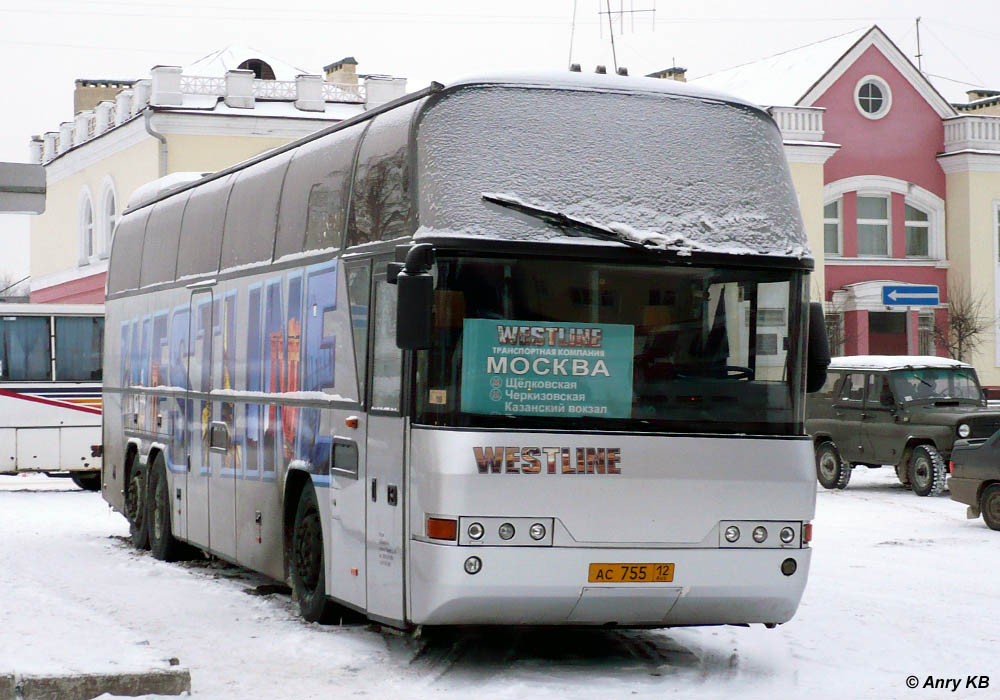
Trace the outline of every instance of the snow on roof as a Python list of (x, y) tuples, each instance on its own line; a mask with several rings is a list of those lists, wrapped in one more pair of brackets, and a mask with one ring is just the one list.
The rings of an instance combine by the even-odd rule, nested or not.
[(297, 75), (310, 74), (310, 71), (299, 68), (254, 48), (240, 45), (230, 45), (215, 51), (199, 59), (183, 68), (183, 74), (208, 77), (223, 77), (228, 70), (235, 70), (244, 62), (251, 59), (256, 59), (266, 63), (273, 69), (277, 81), (290, 81), (295, 79)]
[(865, 27), (773, 55), (763, 59), (692, 79), (688, 82), (698, 86), (735, 94), (764, 106), (794, 106), (825, 73), (860, 39), (872, 28)]
[(857, 356), (837, 357), (831, 360), (830, 369), (896, 369), (912, 367), (917, 368), (939, 368), (972, 367), (969, 364), (948, 358), (933, 356), (920, 356), (862, 355)]

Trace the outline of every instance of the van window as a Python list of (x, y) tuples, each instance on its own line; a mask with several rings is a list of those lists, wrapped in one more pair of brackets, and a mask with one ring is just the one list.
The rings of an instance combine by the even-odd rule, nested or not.
[(247, 264), (270, 261), (274, 248), (278, 204), (286, 171), (293, 155), (290, 151), (258, 163), (239, 172), (228, 201), (222, 247), (221, 266), (223, 270)]
[(840, 399), (844, 401), (860, 402), (864, 399), (865, 379), (865, 374), (861, 373), (852, 373), (847, 375), (840, 393)]

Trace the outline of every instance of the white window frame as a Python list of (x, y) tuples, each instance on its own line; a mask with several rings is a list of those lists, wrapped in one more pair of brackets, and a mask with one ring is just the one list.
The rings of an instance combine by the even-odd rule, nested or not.
[[(853, 94), (855, 105), (861, 115), (870, 120), (879, 120), (886, 116), (890, 110), (892, 105), (892, 93), (888, 83), (878, 75), (870, 74), (863, 77), (856, 83)], [(863, 86), (870, 84), (876, 86), (882, 93), (882, 103), (879, 109), (874, 112), (867, 112), (862, 106), (860, 99), (860, 91)]]
[(865, 175), (846, 178), (827, 184), (824, 188), (824, 201), (829, 202), (849, 192), (857, 192), (858, 196), (869, 195), (880, 195), (887, 196), (893, 193), (902, 194), (907, 202), (928, 214), (928, 258), (894, 258), (863, 256), (856, 258), (835, 258), (835, 264), (869, 264), (865, 261), (877, 260), (893, 265), (926, 265), (931, 264), (939, 266), (946, 261), (946, 247), (945, 242), (946, 220), (945, 201), (933, 193), (913, 183), (885, 176)]
[[(114, 182), (111, 176), (107, 176), (102, 184), (101, 191), (99, 213), (97, 219), (99, 224), (95, 238), (97, 243), (95, 253), (99, 258), (104, 259), (109, 258), (114, 228), (119, 218), (120, 204)], [(109, 196), (114, 202), (114, 213), (109, 217), (107, 210)]]
[[(839, 257), (843, 255), (843, 200), (842, 196), (829, 201), (825, 201), (823, 206), (824, 220), (823, 218), (824, 230), (824, 255), (832, 257)], [(837, 251), (833, 253), (826, 251), (826, 226), (834, 223), (837, 227)], [(836, 218), (826, 218), (826, 207), (831, 204), (835, 204), (837, 208), (837, 214)]]
[[(921, 228), (926, 229), (928, 255), (911, 255), (905, 251), (905, 246), (903, 253), (906, 258), (915, 259), (930, 259), (931, 239), (930, 231), (932, 214), (926, 211), (911, 200), (908, 201), (904, 200), (904, 237), (906, 228)], [(927, 216), (926, 221), (912, 220), (906, 217), (905, 211), (907, 206), (920, 211)]]
[[(886, 234), (886, 254), (860, 254), (860, 230), (857, 234), (858, 242), (858, 257), (871, 258), (893, 258), (892, 215), (892, 200), (891, 193), (859, 191), (855, 194), (859, 201), (862, 197), (883, 199), (886, 203), (886, 219), (861, 219), (859, 213), (856, 214), (856, 224), (859, 230), (861, 225), (885, 226)], [(860, 205), (856, 205), (856, 211), (860, 213)]]
[(92, 199), (88, 188), (84, 187), (80, 196), (78, 210), (78, 266), (84, 266), (90, 264), (96, 259), (95, 240), (96, 222), (95, 212)]

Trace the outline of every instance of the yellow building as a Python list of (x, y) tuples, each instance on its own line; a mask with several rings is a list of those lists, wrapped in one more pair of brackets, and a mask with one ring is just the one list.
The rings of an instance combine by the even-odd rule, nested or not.
[(31, 302), (103, 303), (106, 272), (114, 226), (135, 191), (147, 183), (168, 176), (164, 183), (183, 181), (232, 165), (405, 94), (405, 79), (388, 76), (359, 76), (353, 57), (325, 66), (323, 75), (308, 72), (244, 47), (227, 47), (186, 67), (154, 66), (148, 78), (137, 80), (77, 80), (74, 96), (75, 116), (55, 129), (31, 140), (32, 161), (45, 166), (48, 187), (45, 213), (31, 220)]

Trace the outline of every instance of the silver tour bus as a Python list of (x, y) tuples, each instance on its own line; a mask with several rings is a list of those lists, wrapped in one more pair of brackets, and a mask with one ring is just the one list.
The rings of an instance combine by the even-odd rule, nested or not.
[(107, 298), (103, 495), (129, 521), (134, 542), (167, 560), (189, 545), (291, 584), (304, 618), (322, 621), (339, 603), (391, 626), (491, 624), (656, 626), (786, 622), (794, 615), (807, 580), (815, 499), (811, 443), (804, 431), (804, 393), (822, 382), (828, 360), (820, 310), (807, 300), (811, 260), (778, 129), (768, 114), (747, 102), (668, 81), (573, 75), (485, 77), (430, 87), (228, 169), (137, 201), (123, 216), (113, 244)]

